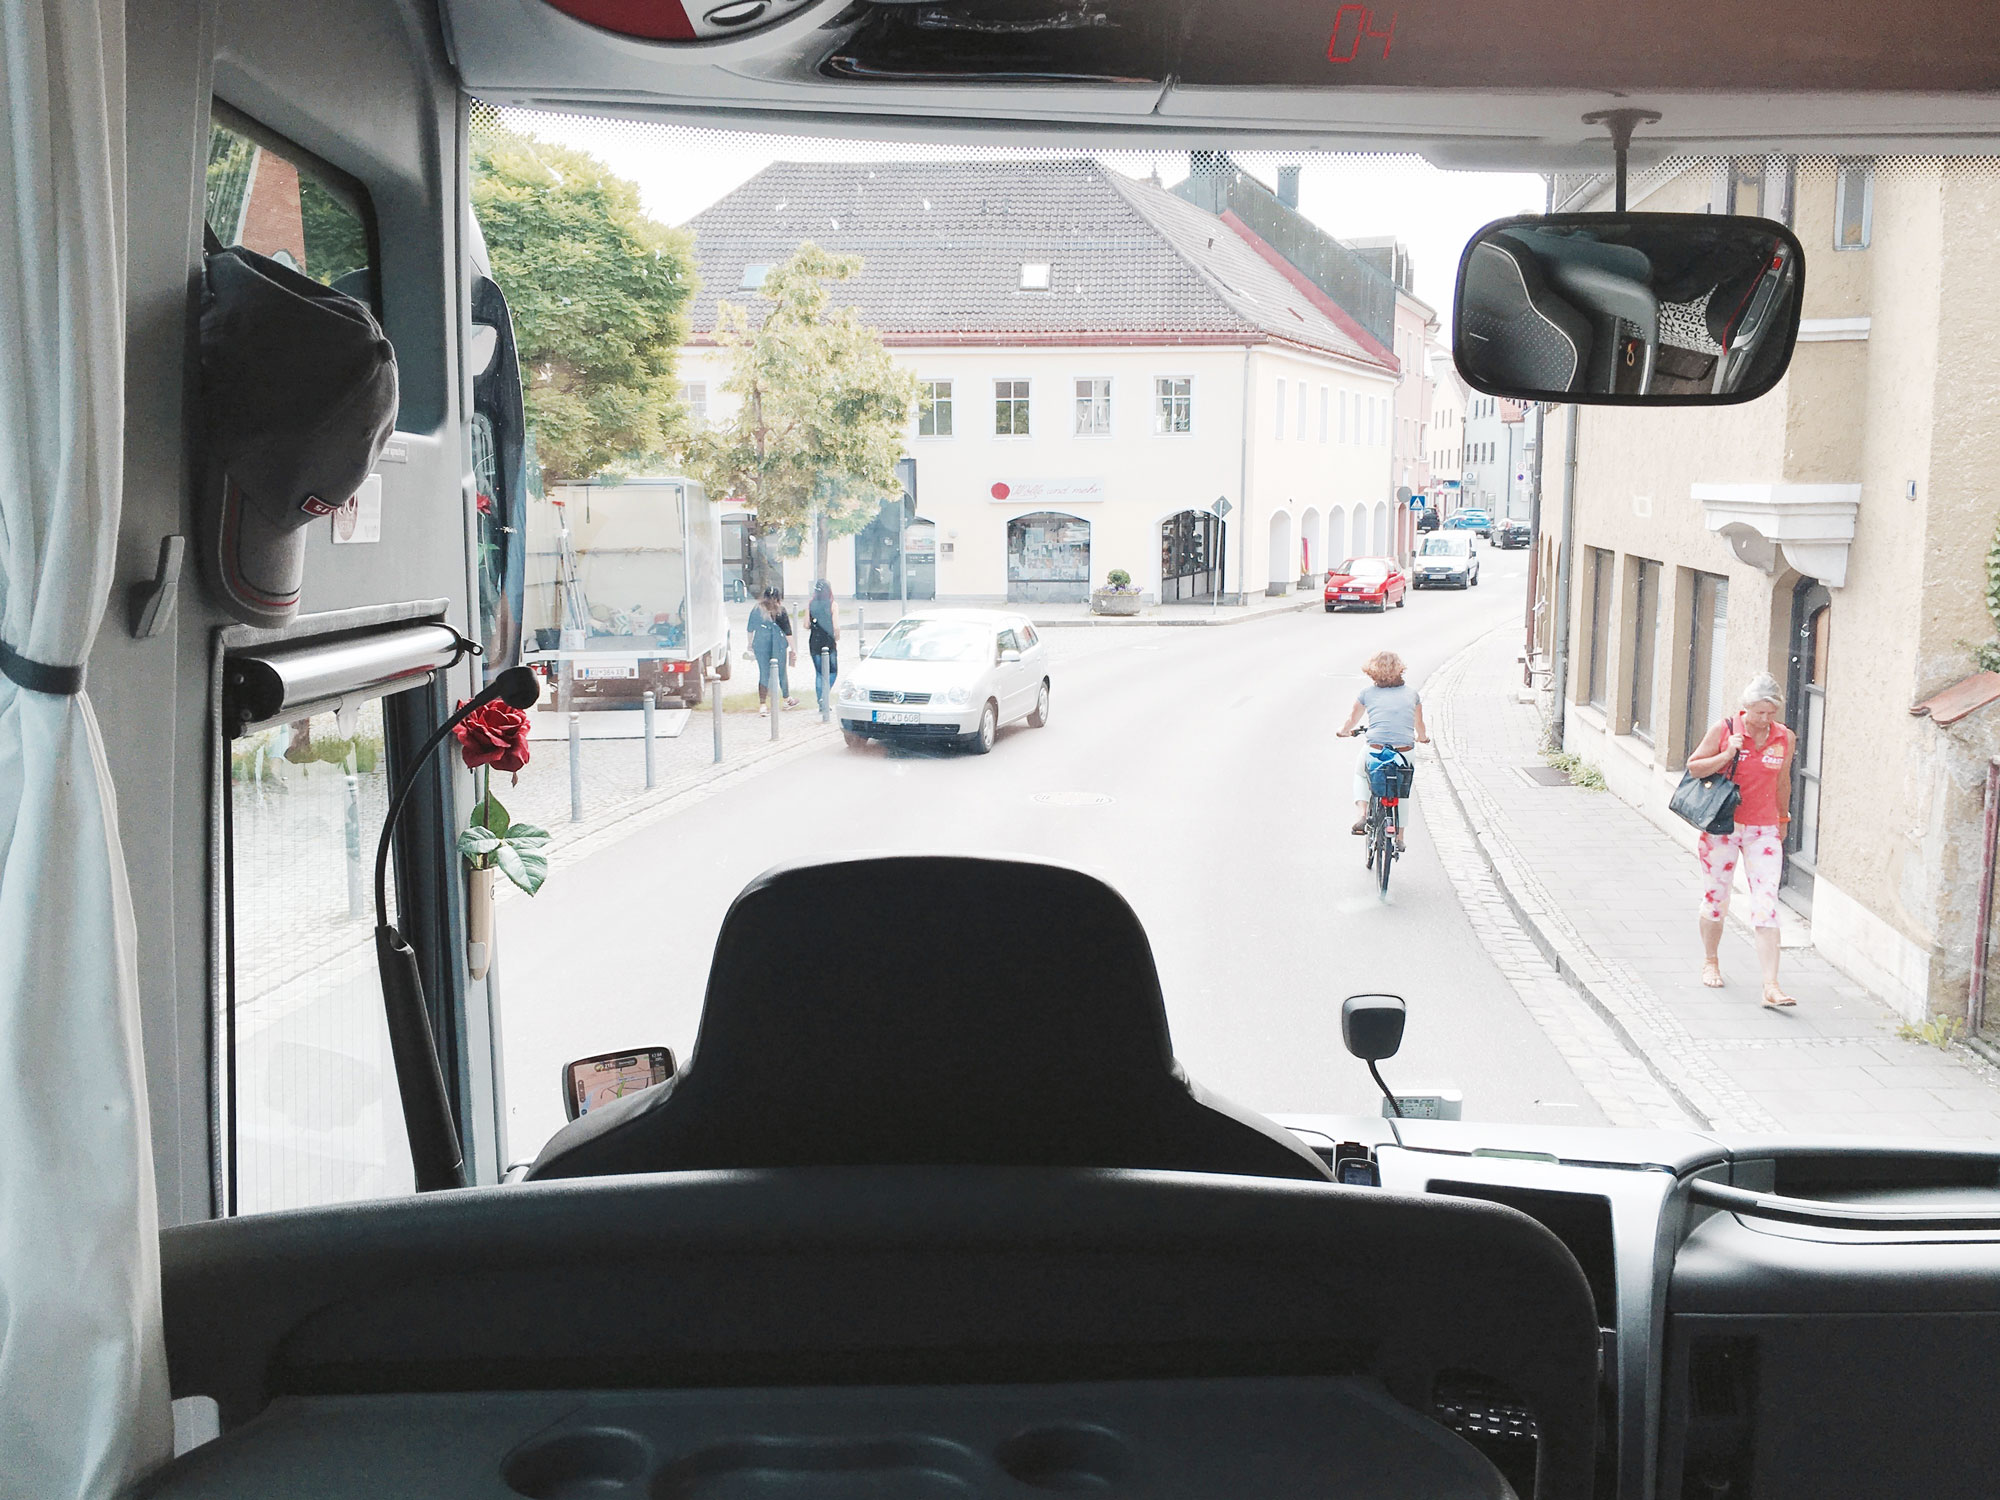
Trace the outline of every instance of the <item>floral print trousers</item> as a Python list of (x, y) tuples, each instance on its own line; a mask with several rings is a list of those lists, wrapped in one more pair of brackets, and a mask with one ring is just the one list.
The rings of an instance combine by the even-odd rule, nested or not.
[(1749, 923), (1754, 929), (1779, 926), (1777, 903), (1783, 871), (1783, 841), (1779, 825), (1739, 825), (1730, 834), (1701, 833), (1698, 838), (1698, 853), (1704, 876), (1700, 913), (1705, 921), (1718, 922), (1725, 918), (1730, 904), (1735, 868), (1741, 859), (1749, 893)]

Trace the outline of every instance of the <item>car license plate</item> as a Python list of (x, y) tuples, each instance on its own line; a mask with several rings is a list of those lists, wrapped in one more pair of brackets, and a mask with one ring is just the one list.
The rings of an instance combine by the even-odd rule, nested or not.
[(918, 722), (919, 716), (913, 712), (877, 711), (872, 714), (872, 722), (890, 725), (912, 725)]

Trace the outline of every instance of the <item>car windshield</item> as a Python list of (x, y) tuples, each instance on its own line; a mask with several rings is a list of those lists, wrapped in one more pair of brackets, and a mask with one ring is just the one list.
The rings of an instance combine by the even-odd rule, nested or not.
[[(775, 864), (920, 848), (1078, 863), (1117, 887), (1147, 928), (1179, 1065), (1204, 1087), (1266, 1113), (1379, 1115), (1381, 1101), (1339, 1041), (1345, 989), (1400, 992), (1410, 1019), (1389, 1083), (1459, 1091), (1468, 1120), (2000, 1137), (2000, 1078), (1967, 1043), (2000, 1041), (2000, 932), (1980, 892), (1995, 866), (1983, 810), (1999, 711), (2000, 605), (1985, 574), (2000, 507), (1974, 456), (2000, 442), (1975, 339), (2000, 291), (2000, 171), (1973, 159), (1634, 155), (1631, 201), (1675, 214), (1750, 213), (1787, 223), (1806, 247), (1802, 337), (1785, 380), (1757, 400), (1690, 411), (1522, 402), (1468, 387), (1451, 348), (1459, 254), (1483, 225), (1512, 215), (1610, 210), (1610, 173), (1445, 171), (1412, 157), (1169, 149), (1017, 150), (947, 138), (805, 139), (480, 107), (469, 181), (497, 281), (515, 309), (535, 475), (509, 611), (545, 688), (517, 774), (474, 773), (509, 817), (546, 835), (546, 878), (530, 900), (499, 865), (479, 1044), (501, 1056), (503, 1159), (529, 1160), (564, 1122), (562, 1065), (615, 1047), (691, 1049), (719, 927), (734, 895)], [(276, 1179), (265, 1206), (385, 1190), (394, 1085), (378, 1052), (331, 1042), (374, 960), (342, 829), (379, 827), (386, 732), (326, 715), (233, 747), (237, 970), (235, 1040), (245, 1159)], [(1389, 652), (1428, 726), (1385, 899), (1363, 836), (1373, 791), (1347, 718), (1414, 710), (1370, 691)], [(1660, 297), (1660, 367), (1712, 369), (1727, 320)], [(1732, 831), (1705, 836), (1668, 805), (1685, 772), (1734, 774)], [(327, 927), (302, 948), (294, 895), (309, 867)], [(789, 629), (745, 624), (766, 587), (782, 591)], [(921, 942), (908, 913), (884, 912), (867, 942)], [(388, 1092), (361, 1114), (343, 1090), (364, 1075)], [(1012, 912), (1024, 955), (1051, 912)], [(1941, 394), (1918, 410), (1884, 395), (1918, 383)], [(549, 238), (573, 218), (588, 258)], [(695, 481), (641, 493), (631, 474)], [(1530, 528), (1492, 547), (1493, 517)], [(946, 986), (955, 954), (922, 955)], [(582, 361), (603, 340), (633, 356)]]
[(991, 654), (996, 636), (993, 627), (966, 622), (934, 619), (906, 619), (895, 624), (869, 652), (869, 660), (944, 662), (972, 662)]

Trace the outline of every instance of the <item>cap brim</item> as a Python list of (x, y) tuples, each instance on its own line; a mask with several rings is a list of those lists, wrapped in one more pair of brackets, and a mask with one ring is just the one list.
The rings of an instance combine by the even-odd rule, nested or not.
[(221, 477), (220, 511), (214, 560), (216, 581), (231, 612), (247, 623), (266, 627), (287, 624), (298, 614), (306, 546), (304, 526), (282, 529), (272, 526), (227, 472)]

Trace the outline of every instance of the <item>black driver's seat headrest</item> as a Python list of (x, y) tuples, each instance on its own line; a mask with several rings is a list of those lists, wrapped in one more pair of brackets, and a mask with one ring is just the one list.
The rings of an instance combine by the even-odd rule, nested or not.
[(1321, 1161), (1285, 1130), (1195, 1089), (1175, 1065), (1151, 945), (1130, 906), (1104, 882), (1076, 870), (1019, 859), (886, 855), (778, 867), (753, 881), (732, 904), (718, 935), (696, 1047), (676, 1078), (576, 1120), (552, 1139), (528, 1175), (543, 1178), (664, 1170), (826, 1165), (984, 1165), (1153, 1168), (1325, 1179)]

